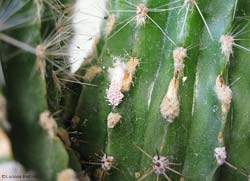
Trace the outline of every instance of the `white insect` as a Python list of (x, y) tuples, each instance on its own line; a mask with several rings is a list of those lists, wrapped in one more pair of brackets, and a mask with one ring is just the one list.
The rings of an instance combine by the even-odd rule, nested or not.
[(115, 107), (119, 105), (121, 102), (124, 96), (121, 91), (122, 88), (124, 75), (126, 66), (125, 63), (120, 60), (120, 58), (114, 58), (116, 59), (114, 65), (113, 63), (113, 67), (108, 69), (110, 83), (109, 87), (106, 91), (106, 94), (107, 100), (109, 103), (111, 105)]

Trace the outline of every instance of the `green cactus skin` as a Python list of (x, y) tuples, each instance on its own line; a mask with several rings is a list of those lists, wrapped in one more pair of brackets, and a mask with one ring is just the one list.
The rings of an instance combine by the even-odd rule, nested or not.
[[(40, 74), (35, 71), (35, 64), (36, 56), (23, 52), (7, 61), (3, 58), (4, 73), (6, 80), (9, 120), (12, 125), (11, 140), (15, 157), (27, 168), (35, 171), (38, 175), (40, 177), (45, 180), (55, 180), (57, 172), (58, 172), (67, 167), (68, 161), (68, 157), (63, 144), (57, 137), (52, 139), (45, 132), (39, 125), (38, 122), (40, 113), (47, 110), (46, 91), (46, 85)], [(32, 24), (12, 31), (7, 33), (11, 36), (21, 41), (34, 46), (38, 45), (40, 41), (40, 26), (36, 16)], [(24, 11), (29, 12), (29, 16), (33, 17), (37, 10), (35, 2), (29, 1), (21, 10)], [(10, 46), (4, 46), (4, 51), (9, 52), (15, 52), (17, 49)]]
[[(186, 16), (186, 9), (173, 11), (149, 14), (163, 29), (168, 30), (170, 36), (177, 45), (171, 44), (148, 18), (145, 26), (135, 28), (135, 22), (132, 22), (114, 36), (112, 36), (123, 24), (115, 27), (111, 34), (112, 39), (102, 40), (99, 46), (99, 56), (95, 62), (99, 67), (104, 67), (102, 74), (92, 81), (99, 87), (84, 87), (80, 97), (76, 113), (85, 124), (79, 128), (85, 135), (81, 138), (89, 143), (82, 146), (81, 153), (85, 159), (100, 151), (106, 143), (105, 150), (108, 155), (113, 155), (120, 171), (113, 171), (106, 179), (111, 180), (136, 180), (134, 175), (137, 171), (142, 175), (146, 169), (150, 167), (151, 161), (134, 145), (137, 145), (152, 156), (156, 154), (156, 149), (160, 150), (160, 156), (173, 156), (173, 162), (182, 164), (173, 168), (182, 173), (185, 180), (208, 180), (219, 179), (216, 171), (220, 171), (214, 156), (214, 149), (225, 144), (218, 142), (218, 136), (221, 131), (225, 138), (224, 131), (227, 114), (221, 111), (221, 104), (215, 92), (216, 77), (221, 73), (227, 85), (229, 85), (228, 76), (229, 63), (224, 55), (222, 55), (219, 40), (222, 35), (228, 33), (233, 27), (233, 16), (236, 1), (196, 1), (213, 36), (212, 40), (195, 5), (191, 6)], [(121, 114), (121, 122), (113, 129), (107, 129), (105, 121), (111, 109), (105, 98), (109, 82), (107, 76), (107, 68), (112, 66), (112, 56), (123, 56), (127, 53), (140, 59), (140, 65), (136, 72), (134, 79), (134, 84), (124, 98), (122, 102), (115, 110)], [(180, 82), (179, 94), (180, 98), (180, 115), (169, 125), (162, 117), (159, 111), (160, 104), (166, 92), (169, 83), (173, 76), (173, 64), (172, 51), (179, 46), (187, 47), (194, 46), (187, 52), (188, 56), (185, 60), (184, 76), (188, 78), (185, 83)], [(129, 9), (125, 1), (110, 1), (111, 10)], [(129, 17), (128, 13), (121, 12), (116, 14), (116, 25)], [(169, 1), (149, 1), (142, 2), (149, 7), (157, 7)], [(149, 108), (148, 107), (148, 89), (153, 81), (154, 87)], [(169, 177), (177, 181), (180, 176), (168, 172)], [(185, 17), (186, 23), (182, 36), (180, 34)], [(152, 174), (144, 180), (153, 180), (156, 175)], [(135, 4), (142, 3), (138, 1), (130, 1)], [(231, 168), (231, 172), (238, 172)], [(180, 2), (175, 5), (180, 5), (184, 2)], [(229, 141), (226, 136), (225, 142)]]
[[(249, 150), (250, 146), (249, 141), (249, 129), (250, 131), (249, 122), (249, 97), (244, 95), (248, 95), (249, 89), (249, 71), (246, 71), (250, 65), (249, 58), (249, 54), (250, 53), (236, 47), (231, 61), (229, 75), (229, 79), (232, 85), (233, 97), (231, 112), (231, 117), (228, 119), (226, 133), (225, 137), (226, 141), (226, 145), (228, 156), (228, 161), (239, 169), (245, 174), (249, 175), (250, 171), (249, 161), (250, 157)], [(234, 170), (227, 166), (223, 166), (219, 180), (226, 181), (233, 181), (247, 180), (246, 176)], [(249, 10), (250, 1), (239, 1), (238, 6), (238, 10), (236, 14), (237, 17), (249, 16), (250, 13)], [(237, 37), (243, 41), (237, 41), (237, 43), (245, 47), (249, 47), (250, 45), (249, 41), (245, 41), (250, 38), (249, 33), (241, 33), (243, 34)], [(248, 32), (250, 28), (248, 25), (244, 31), (244, 32)], [(243, 19), (236, 19), (236, 22), (240, 23)], [(250, 20), (246, 19), (245, 21), (247, 22)], [(236, 81), (237, 78), (240, 81)]]
[[(210, 41), (206, 31), (201, 34), (202, 38), (200, 43), (200, 47), (207, 47), (199, 54), (196, 75), (197, 75), (196, 80), (194, 102), (194, 112), (191, 125), (187, 153), (185, 161), (183, 174), (190, 180), (211, 180), (214, 176), (215, 172), (218, 167), (214, 155), (214, 149), (217, 147), (222, 146), (217, 139), (219, 132), (224, 130), (225, 122), (225, 116), (221, 110), (221, 105), (215, 93), (215, 83), (217, 77), (221, 72), (227, 74), (227, 62), (221, 53), (219, 41), (221, 35), (228, 32), (232, 25), (232, 20), (234, 5), (234, 1), (225, 1), (225, 3), (216, 1), (209, 1), (207, 8), (207, 22), (216, 41)], [(227, 80), (226, 76), (223, 80)]]

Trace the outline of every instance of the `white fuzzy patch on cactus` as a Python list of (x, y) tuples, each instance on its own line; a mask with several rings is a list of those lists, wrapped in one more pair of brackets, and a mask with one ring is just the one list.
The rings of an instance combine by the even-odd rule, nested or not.
[(170, 83), (166, 94), (164, 97), (160, 106), (160, 111), (162, 115), (166, 120), (167, 122), (172, 123), (175, 118), (179, 115), (180, 107), (178, 95), (178, 90), (179, 84), (178, 79), (174, 78), (173, 78)]
[(113, 156), (109, 156), (105, 154), (104, 154), (101, 160), (101, 166), (104, 171), (108, 171), (111, 170), (112, 167), (114, 163), (114, 157)]
[(115, 60), (115, 64), (114, 62), (113, 67), (108, 69), (110, 83), (109, 87), (106, 91), (106, 96), (109, 103), (113, 106), (117, 106), (121, 103), (122, 99), (124, 96), (121, 91), (123, 83), (124, 73), (125, 75), (125, 70), (126, 66), (125, 63), (120, 60), (120, 58), (114, 58)]
[(109, 113), (107, 120), (107, 127), (110, 128), (114, 128), (120, 120), (121, 119), (121, 115), (119, 113), (115, 113), (111, 112), (112, 113)]
[(230, 35), (222, 35), (220, 38), (219, 42), (221, 43), (221, 52), (227, 59), (228, 61), (229, 59), (231, 54), (232, 56), (233, 52), (233, 47), (234, 41), (234, 37)]
[(227, 156), (227, 155), (225, 147), (216, 147), (214, 150), (214, 155), (217, 161), (218, 165), (221, 165), (225, 163)]
[(182, 47), (179, 47), (177, 48), (173, 51), (174, 65), (175, 72), (182, 72), (182, 71), (184, 67), (184, 59), (186, 58), (187, 54), (187, 49)]
[(161, 175), (165, 175), (167, 170), (169, 167), (169, 160), (165, 157), (156, 155), (156, 156), (153, 157), (152, 161), (153, 165), (152, 163), (153, 170), (157, 176)]
[(106, 0), (76, 0), (73, 10), (72, 21), (72, 25), (74, 32), (74, 37), (73, 37), (68, 50), (69, 58), (69, 62), (71, 65), (70, 71), (74, 74), (80, 67), (84, 61), (89, 55), (93, 53), (93, 48), (96, 43), (96, 39), (99, 37), (101, 24), (105, 16), (105, 8)]
[(225, 85), (224, 81), (221, 75), (219, 75), (216, 80), (215, 91), (219, 100), (220, 100), (222, 109), (222, 112), (227, 113), (229, 111), (232, 98), (232, 91), (229, 86)]
[(40, 114), (39, 123), (42, 128), (47, 131), (47, 134), (52, 138), (54, 138), (56, 136), (57, 132), (57, 124), (56, 122), (49, 111), (45, 111)]
[(136, 17), (135, 15), (136, 26), (141, 26), (145, 24), (146, 22), (147, 15), (148, 11), (148, 8), (143, 4), (139, 4), (136, 9)]
[(66, 169), (62, 171), (57, 175), (57, 181), (78, 181), (78, 179), (76, 173), (75, 174), (74, 170), (70, 169)]

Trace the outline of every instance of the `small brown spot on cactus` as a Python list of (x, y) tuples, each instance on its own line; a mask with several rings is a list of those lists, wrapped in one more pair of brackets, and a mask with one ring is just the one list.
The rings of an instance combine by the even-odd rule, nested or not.
[(119, 121), (120, 121), (121, 117), (122, 116), (118, 113), (114, 113), (113, 112), (109, 113), (107, 120), (107, 127), (110, 128), (114, 128)]
[(59, 137), (63, 142), (66, 147), (66, 148), (70, 148), (71, 144), (71, 143), (68, 132), (64, 129), (60, 127), (58, 130), (58, 132), (57, 132)]
[(226, 57), (227, 61), (229, 61), (230, 55), (234, 54), (233, 53), (233, 47), (234, 41), (234, 37), (230, 35), (222, 35), (220, 38), (219, 42), (221, 43), (221, 53)]
[(102, 71), (101, 67), (97, 66), (93, 66), (89, 68), (88, 68), (83, 78), (85, 81), (89, 81), (90, 82)]
[(74, 170), (70, 169), (66, 169), (62, 171), (57, 175), (57, 181), (78, 181), (76, 173), (75, 174)]
[(11, 158), (13, 156), (12, 151), (11, 144), (9, 139), (1, 127), (0, 128), (0, 149), (1, 147), (0, 152), (0, 160), (2, 159)]
[(182, 71), (184, 67), (184, 59), (186, 58), (187, 54), (187, 49), (182, 47), (179, 47), (177, 48), (173, 51), (174, 65), (175, 72), (182, 72)]
[(218, 140), (220, 144), (224, 144), (223, 136), (222, 132), (219, 132), (218, 136), (217, 137)]
[(164, 97), (160, 106), (160, 111), (162, 115), (166, 120), (167, 122), (172, 123), (175, 118), (179, 115), (180, 108), (178, 94), (178, 89), (179, 83), (177, 78), (173, 78), (170, 83), (166, 94)]
[(222, 111), (223, 113), (227, 113), (229, 111), (230, 107), (230, 105), (232, 97), (232, 92), (229, 86), (226, 86), (224, 81), (222, 75), (218, 75), (218, 76), (216, 80), (215, 91), (217, 95), (217, 96), (221, 103)]
[(113, 168), (114, 161), (114, 157), (113, 156), (109, 156), (106, 154), (104, 154), (101, 160), (101, 166), (104, 171), (108, 171), (111, 170), (112, 166)]
[(57, 130), (57, 124), (53, 117), (52, 116), (49, 111), (45, 111), (40, 114), (39, 123), (42, 128), (46, 131), (47, 131), (47, 134), (52, 138), (54, 138), (56, 136)]
[(136, 179), (140, 178), (141, 175), (140, 172), (135, 172), (134, 175)]
[(148, 8), (143, 4), (139, 4), (136, 9), (136, 17), (135, 15), (136, 26), (140, 26), (145, 24), (146, 22), (147, 15), (148, 11)]
[(131, 86), (133, 79), (134, 73), (135, 75), (136, 68), (139, 64), (139, 60), (135, 57), (131, 57), (129, 61), (127, 62), (124, 75), (122, 86), (122, 92), (128, 92)]
[(109, 15), (106, 23), (105, 32), (105, 36), (108, 37), (113, 29), (116, 19), (115, 20), (115, 16), (116, 15), (112, 14), (110, 15)]

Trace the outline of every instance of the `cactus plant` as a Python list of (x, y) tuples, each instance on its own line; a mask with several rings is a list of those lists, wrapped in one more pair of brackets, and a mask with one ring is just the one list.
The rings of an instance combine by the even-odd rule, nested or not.
[[(72, 37), (71, 46), (74, 46), (74, 37), (81, 34), (81, 26), (75, 28), (74, 16), (78, 16), (67, 1), (0, 1), (0, 13), (7, 17), (0, 19), (1, 60), (6, 84), (1, 91), (6, 98), (8, 118), (11, 128), (8, 133), (14, 152), (7, 159), (18, 160), (26, 169), (34, 171), (42, 180), (77, 180), (86, 179), (85, 172), (94, 180), (188, 180), (193, 181), (208, 180), (248, 180), (250, 172), (248, 164), (249, 157), (248, 150), (249, 146), (248, 137), (249, 132), (247, 98), (249, 78), (247, 70), (249, 51), (248, 32), (250, 28), (248, 19), (250, 0), (244, 0), (176, 0), (128, 0), (106, 1), (106, 15), (97, 18), (102, 20), (101, 33), (92, 37), (94, 43), (93, 48), (79, 70), (72, 74), (74, 68), (69, 69), (72, 56), (68, 54), (67, 46)], [(1, 126), (0, 144), (8, 139), (4, 130), (7, 126)], [(10, 14), (6, 13), (10, 7), (15, 7)], [(6, 125), (1, 116), (0, 125)], [(1, 163), (1, 151), (0, 153), (0, 164), (6, 161), (5, 157)], [(73, 20), (73, 30), (70, 24)], [(67, 58), (69, 63), (64, 63)], [(84, 25), (83, 21), (78, 23)], [(51, 19), (46, 17), (56, 17)]]
[[(223, 40), (223, 35), (230, 34), (234, 28), (240, 24), (247, 24), (246, 20), (236, 20), (236, 16), (246, 12), (239, 4), (244, 2), (227, 1), (224, 5), (223, 1), (187, 1), (183, 2), (169, 1), (144, 1), (144, 6), (148, 8), (145, 16), (140, 9), (140, 2), (134, 1), (110, 1), (110, 18), (114, 15), (116, 20), (114, 28), (109, 36), (105, 39), (105, 31), (98, 49), (100, 53), (93, 64), (103, 67), (103, 71), (93, 82), (98, 88), (84, 86), (81, 95), (77, 109), (76, 115), (88, 121), (80, 128), (84, 133), (83, 138), (90, 141), (82, 150), (82, 155), (91, 155), (92, 151), (102, 149), (117, 162), (118, 171), (112, 171), (107, 180), (136, 180), (136, 177), (151, 180), (155, 177), (171, 178), (175, 180), (182, 178), (186, 180), (203, 180), (224, 179), (219, 173), (228, 174), (233, 173), (242, 179), (247, 179), (247, 171), (238, 171), (234, 169), (243, 170), (248, 168), (226, 162), (229, 166), (224, 166), (228, 173), (220, 172), (220, 160), (216, 160), (216, 148), (229, 150), (225, 143), (230, 141), (230, 133), (224, 133), (227, 123), (231, 97), (230, 81), (229, 67), (235, 68), (228, 61), (238, 62), (235, 54), (231, 58), (231, 52), (224, 52), (223, 46), (228, 43)], [(139, 59), (139, 65), (136, 69), (132, 84), (128, 92), (118, 91), (109, 92), (112, 86), (112, 75), (119, 81), (119, 67), (124, 70), (125, 78), (129, 72), (126, 66), (131, 59)], [(153, 155), (157, 155), (156, 150), (160, 156), (170, 156), (169, 161), (181, 164), (177, 166), (167, 165), (166, 174), (157, 172), (153, 165), (149, 172), (145, 171), (152, 166)], [(114, 128), (107, 125), (106, 131), (103, 120), (119, 122)], [(145, 24), (138, 26), (138, 16), (144, 16)], [(110, 113), (119, 114), (119, 119), (115, 116), (111, 117)], [(105, 136), (105, 145), (99, 144)], [(185, 64), (184, 70), (178, 70), (183, 68), (182, 62)], [(248, 53), (243, 50), (238, 50), (242, 53)], [(247, 25), (243, 31), (248, 30)], [(152, 172), (156, 174), (146, 175)], [(169, 6), (162, 7), (168, 3)], [(108, 20), (106, 26), (110, 25)], [(118, 60), (123, 63), (114, 62)], [(127, 81), (124, 77), (123, 82)], [(101, 148), (97, 147), (97, 143)]]
[[(39, 67), (42, 72), (36, 72), (36, 66), (44, 60), (40, 59), (38, 53), (36, 52), (37, 58), (33, 54), (22, 52), (12, 57), (11, 60), (5, 61), (7, 54), (3, 54), (3, 52), (15, 52), (18, 50), (9, 44), (2, 44), (2, 53), (4, 72), (6, 83), (6, 94), (8, 105), (8, 119), (11, 123), (12, 127), (10, 134), (11, 141), (13, 146), (13, 151), (16, 159), (21, 161), (20, 162), (28, 169), (36, 170), (36, 177), (40, 177), (46, 180), (55, 180), (58, 172), (67, 167), (68, 161), (68, 156), (62, 143), (54, 131), (55, 121), (49, 113), (46, 98), (46, 84), (41, 75), (45, 67)], [(40, 29), (40, 23), (38, 7), (41, 5), (37, 2), (29, 1), (5, 1), (0, 3), (6, 8), (1, 8), (1, 12), (6, 19), (10, 15), (7, 13), (17, 13), (9, 17), (13, 18), (25, 15), (31, 18), (32, 16), (31, 22), (26, 22), (19, 27), (12, 30), (5, 31), (1, 34), (1, 38), (8, 42), (12, 42), (14, 45), (19, 46), (14, 42), (24, 42), (32, 46), (38, 46), (41, 40)], [(7, 24), (12, 22), (7, 19)], [(14, 11), (12, 7), (18, 7)], [(37, 16), (33, 16), (38, 12)], [(31, 53), (33, 49), (30, 48)], [(39, 48), (34, 49), (38, 51)], [(9, 33), (7, 35), (3, 33)], [(5, 19), (3, 18), (4, 23)]]

